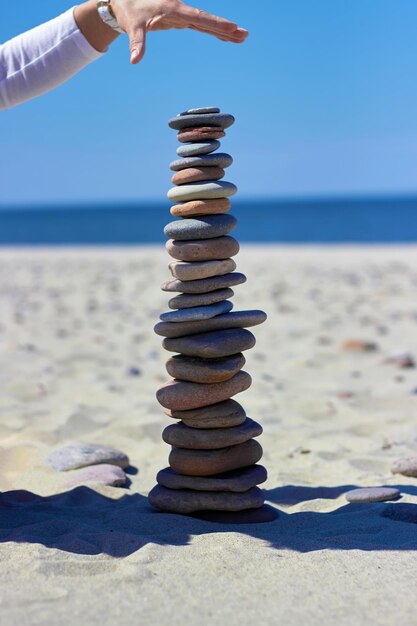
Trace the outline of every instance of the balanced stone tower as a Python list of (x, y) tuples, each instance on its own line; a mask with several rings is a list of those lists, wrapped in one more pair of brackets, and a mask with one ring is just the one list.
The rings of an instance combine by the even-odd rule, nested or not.
[(231, 397), (251, 387), (251, 376), (241, 369), (246, 365), (243, 352), (255, 346), (255, 337), (247, 328), (263, 323), (267, 314), (258, 310), (232, 312), (233, 287), (245, 282), (247, 277), (235, 271), (236, 264), (233, 258), (239, 251), (239, 244), (229, 233), (236, 227), (237, 219), (228, 213), (231, 203), (229, 198), (238, 190), (234, 184), (222, 180), (227, 167), (232, 164), (232, 156), (217, 151), (226, 129), (234, 123), (234, 116), (220, 112), (217, 107), (189, 109), (169, 121), (169, 126), (178, 131), (178, 159), (171, 163), (173, 189), (168, 192), (168, 198), (178, 203), (171, 208), (171, 214), (178, 218), (165, 227), (168, 254), (175, 260), (168, 265), (173, 279), (164, 283), (161, 289), (173, 295), (167, 304), (171, 311), (162, 314), (154, 332), (165, 338), (162, 344), (166, 350), (175, 354), (167, 360), (166, 369), (173, 379), (158, 389), (157, 398), (169, 417), (180, 422), (165, 427), (162, 439), (172, 447), (168, 467), (157, 474), (157, 485), (149, 494), (150, 503), (157, 509), (170, 513), (193, 514), (203, 511), (225, 511), (232, 512), (256, 510), (264, 505), (263, 491), (257, 486), (267, 479), (266, 469), (257, 463), (262, 458), (262, 448), (255, 438), (262, 434), (262, 427), (247, 416), (242, 406)]

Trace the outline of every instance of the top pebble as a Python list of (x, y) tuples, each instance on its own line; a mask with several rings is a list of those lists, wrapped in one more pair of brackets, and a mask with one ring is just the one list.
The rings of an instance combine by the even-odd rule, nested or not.
[(197, 114), (199, 114), (220, 113), (220, 108), (214, 107), (203, 107), (199, 108), (193, 108), (189, 109), (186, 111), (179, 114), (181, 116)]
[(234, 123), (235, 119), (231, 114), (221, 113), (207, 113), (203, 114), (189, 114), (172, 118), (168, 122), (169, 127), (177, 130), (181, 130), (189, 127), (210, 126), (216, 126), (225, 129), (229, 127)]

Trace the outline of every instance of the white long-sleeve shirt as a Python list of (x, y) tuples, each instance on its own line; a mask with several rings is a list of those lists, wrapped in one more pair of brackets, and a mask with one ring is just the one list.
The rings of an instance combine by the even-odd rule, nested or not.
[(12, 107), (53, 89), (66, 81), (88, 64), (102, 56), (102, 53), (95, 50), (80, 31), (74, 19), (74, 7), (54, 19), (13, 38), (0, 46), (0, 109)]

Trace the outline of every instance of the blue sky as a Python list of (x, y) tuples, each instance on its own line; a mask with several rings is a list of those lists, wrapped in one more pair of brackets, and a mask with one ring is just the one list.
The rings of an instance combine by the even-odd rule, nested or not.
[[(238, 118), (223, 143), (224, 150), (231, 153), (235, 160), (226, 177), (238, 185), (241, 198), (256, 197), (417, 193), (417, 3), (413, 0), (265, 0), (261, 2), (202, 0), (198, 7), (229, 17), (250, 30), (250, 38), (241, 46), (233, 46), (194, 32), (150, 33), (146, 57), (138, 67), (130, 66), (126, 39), (122, 36), (102, 59), (88, 67), (70, 82), (43, 97), (0, 114), (1, 157), (1, 205), (154, 199), (163, 202), (170, 183), (169, 161), (175, 158), (176, 138), (165, 122), (169, 117), (190, 106), (218, 105)], [(72, 3), (62, 0), (31, 0), (24, 3), (3, 2), (0, 40), (4, 40), (66, 10)]]

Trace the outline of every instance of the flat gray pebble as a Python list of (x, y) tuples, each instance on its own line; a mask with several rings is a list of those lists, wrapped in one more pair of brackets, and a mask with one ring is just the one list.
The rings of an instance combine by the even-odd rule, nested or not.
[(74, 444), (57, 449), (48, 456), (47, 461), (56, 471), (64, 471), (100, 464), (110, 464), (124, 468), (129, 465), (129, 459), (127, 455), (120, 451), (111, 447), (94, 444)]
[(220, 108), (216, 107), (201, 107), (199, 108), (191, 108), (179, 114), (180, 115), (182, 116), (187, 115), (202, 114), (215, 113), (220, 113)]
[(204, 127), (217, 126), (225, 129), (231, 126), (235, 120), (234, 116), (230, 114), (217, 112), (211, 112), (207, 113), (188, 113), (185, 115), (180, 115), (170, 119), (168, 123), (169, 127), (176, 130), (180, 130), (188, 128), (195, 128), (200, 126)]
[(206, 306), (186, 308), (164, 313), (160, 315), (160, 319), (165, 322), (173, 322), (178, 323), (188, 321), (197, 321), (209, 319), (214, 316), (226, 313), (232, 310), (233, 304), (228, 300), (223, 300), (225, 301)]
[(160, 322), (154, 326), (154, 332), (159, 335), (165, 337), (172, 337), (172, 338), (224, 329), (252, 327), (261, 324), (267, 319), (267, 315), (263, 311), (257, 310), (251, 310), (247, 311), (239, 311), (217, 316), (205, 322), (189, 322), (181, 324), (174, 324), (166, 322)]
[(398, 489), (389, 487), (372, 487), (370, 488), (360, 488), (349, 491), (345, 495), (347, 501), (352, 503), (357, 502), (377, 502), (396, 499), (400, 496), (400, 492)]
[(198, 167), (219, 167), (224, 169), (228, 167), (233, 163), (233, 159), (229, 154), (223, 153), (217, 153), (211, 154), (200, 156), (189, 157), (178, 159), (170, 163), (170, 169), (173, 171), (178, 171), (189, 168)]
[(217, 150), (222, 144), (217, 140), (209, 140), (211, 141), (203, 142), (187, 143), (179, 146), (176, 151), (177, 155), (181, 157), (188, 157), (211, 153)]
[(177, 220), (171, 222), (165, 226), (164, 231), (165, 236), (169, 239), (180, 241), (207, 239), (225, 236), (237, 226), (237, 220), (233, 215), (227, 214), (218, 214), (220, 215), (203, 216), (196, 218), (189, 218)]

